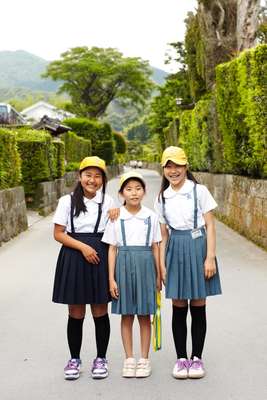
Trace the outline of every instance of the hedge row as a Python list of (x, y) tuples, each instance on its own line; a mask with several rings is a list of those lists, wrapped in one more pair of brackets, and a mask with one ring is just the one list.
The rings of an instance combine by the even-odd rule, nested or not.
[(267, 177), (267, 151), (266, 147), (267, 131), (267, 45), (260, 45), (254, 49), (243, 52), (240, 57), (230, 62), (218, 66), (216, 70), (216, 97), (218, 113), (219, 125), (223, 140), (224, 171), (260, 177)]
[(216, 71), (216, 91), (210, 97), (199, 101), (193, 110), (181, 113), (178, 142), (187, 151), (191, 166), (195, 170), (237, 174), (263, 178), (267, 176), (267, 151), (266, 147), (267, 129), (267, 45), (260, 45), (254, 49), (244, 52), (233, 61), (217, 66)]
[(64, 174), (65, 170), (64, 166), (65, 162), (64, 157), (64, 143), (58, 141), (54, 141), (49, 133), (45, 131), (34, 130), (25, 128), (17, 131), (16, 136), (19, 153), (22, 161), (21, 165), (22, 181), (26, 195), (30, 195), (34, 194), (36, 186), (40, 182), (52, 180), (60, 177)]
[(62, 138), (65, 144), (65, 158), (68, 163), (78, 162), (84, 158), (85, 157), (91, 155), (92, 151), (91, 140), (86, 139), (82, 137), (80, 137), (70, 130), (69, 132), (64, 133), (63, 137)]
[(19, 154), (17, 147), (16, 138), (16, 134), (13, 132), (7, 129), (0, 128), (0, 190), (5, 189), (16, 186), (20, 183), (21, 179), (21, 162)]
[(97, 121), (84, 118), (72, 118), (64, 120), (64, 124), (72, 128), (75, 133), (79, 136), (91, 141), (92, 145), (91, 150), (93, 154), (105, 159), (106, 163), (109, 165), (113, 163), (115, 154), (115, 144), (113, 139), (112, 130), (109, 124), (105, 123), (101, 123)]

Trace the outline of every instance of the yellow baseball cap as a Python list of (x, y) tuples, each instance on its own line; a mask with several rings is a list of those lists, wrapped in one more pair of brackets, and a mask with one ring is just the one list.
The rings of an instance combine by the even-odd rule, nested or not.
[(121, 175), (119, 185), (119, 190), (120, 190), (123, 184), (128, 180), (132, 178), (136, 178), (142, 181), (144, 184), (145, 186), (145, 182), (143, 176), (139, 173), (134, 171), (130, 171)]
[(100, 169), (104, 172), (106, 172), (106, 165), (104, 160), (96, 156), (88, 156), (90, 157), (85, 157), (81, 162), (79, 168), (80, 171), (88, 167), (96, 167)]
[(183, 149), (179, 147), (173, 146), (169, 146), (171, 147), (167, 147), (163, 152), (161, 162), (161, 164), (164, 168), (169, 160), (170, 161), (171, 161), (178, 165), (184, 165), (188, 164), (188, 161), (185, 153)]

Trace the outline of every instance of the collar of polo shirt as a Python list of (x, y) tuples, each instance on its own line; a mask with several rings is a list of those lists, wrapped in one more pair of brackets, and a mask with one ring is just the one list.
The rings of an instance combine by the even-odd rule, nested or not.
[(123, 206), (120, 210), (120, 218), (124, 220), (130, 219), (132, 218), (136, 218), (144, 220), (150, 216), (149, 210), (147, 209), (143, 206), (141, 206), (141, 208), (139, 212), (133, 215)]
[(88, 202), (93, 201), (96, 203), (101, 203), (102, 201), (102, 188), (96, 191), (96, 195), (92, 198), (90, 199), (84, 196), (84, 202)]
[(172, 189), (171, 184), (164, 192), (164, 197), (167, 198), (171, 198), (176, 196), (177, 195), (185, 195), (192, 192), (194, 186), (194, 182), (188, 179), (187, 178), (185, 182), (183, 185), (180, 189), (181, 190), (176, 191)]

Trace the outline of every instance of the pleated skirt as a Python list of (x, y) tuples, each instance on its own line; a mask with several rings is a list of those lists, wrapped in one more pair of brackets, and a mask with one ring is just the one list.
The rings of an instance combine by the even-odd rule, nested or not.
[(191, 236), (191, 230), (180, 231), (172, 230), (171, 231), (166, 253), (166, 267), (167, 271), (166, 276), (166, 297), (173, 299), (202, 299), (208, 296), (221, 294), (221, 286), (218, 265), (216, 260), (217, 273), (210, 279), (205, 279), (204, 272), (204, 264), (207, 252), (207, 241), (205, 229), (201, 228), (202, 236), (198, 238), (194, 239)]
[(96, 250), (100, 259), (100, 264), (91, 264), (85, 259), (80, 251), (68, 247), (62, 246), (58, 257), (55, 274), (53, 293), (52, 298), (53, 302), (73, 305), (78, 304), (107, 304), (111, 299), (109, 293), (108, 270), (108, 245), (100, 241), (103, 233), (67, 233), (72, 237), (90, 246)]
[(115, 279), (117, 283), (119, 292), (119, 298), (116, 300), (112, 299), (112, 313), (124, 315), (147, 315), (154, 314), (156, 310), (156, 276), (154, 259), (151, 247), (145, 246), (122, 246), (118, 248), (115, 271)]

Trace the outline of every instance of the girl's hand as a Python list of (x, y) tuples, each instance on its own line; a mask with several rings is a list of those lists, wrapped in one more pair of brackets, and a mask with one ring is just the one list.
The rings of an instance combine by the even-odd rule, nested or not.
[(162, 289), (162, 281), (160, 276), (158, 276), (156, 280), (156, 283), (157, 291), (161, 291)]
[(207, 257), (204, 263), (204, 274), (206, 279), (209, 279), (213, 277), (216, 273), (216, 267), (215, 258), (209, 258)]
[(98, 257), (97, 253), (91, 246), (84, 244), (82, 245), (81, 251), (84, 257), (88, 262), (93, 264), (97, 264), (100, 262), (100, 258)]
[(161, 279), (165, 286), (166, 282), (166, 269), (167, 268), (163, 267), (161, 269)]
[(116, 282), (115, 280), (111, 280), (109, 285), (110, 287), (110, 291), (111, 295), (114, 299), (118, 299), (119, 295), (118, 287)]
[(115, 220), (117, 220), (120, 214), (120, 209), (118, 208), (112, 208), (108, 210), (108, 214), (109, 218), (112, 222)]

